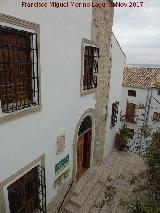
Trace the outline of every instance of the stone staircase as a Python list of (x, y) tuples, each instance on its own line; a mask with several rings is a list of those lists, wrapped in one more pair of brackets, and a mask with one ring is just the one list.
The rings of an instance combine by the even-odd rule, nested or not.
[(101, 183), (106, 181), (107, 176), (105, 172), (105, 170), (102, 165), (101, 167), (93, 167), (87, 170), (83, 176), (78, 182), (70, 198), (65, 204), (63, 208), (62, 213), (87, 213), (90, 211), (94, 204), (99, 194), (102, 190), (103, 185)]
[(146, 170), (146, 165), (142, 158), (134, 153), (128, 152), (117, 152), (115, 151), (110, 154), (108, 158), (104, 163), (99, 166), (93, 167), (87, 170), (83, 176), (78, 182), (75, 187), (72, 191), (69, 197), (69, 200), (66, 201), (62, 208), (61, 213), (128, 213), (127, 206), (121, 204), (123, 199), (124, 203), (129, 201), (133, 190), (137, 187), (137, 181), (135, 184), (131, 184), (131, 181), (136, 174), (136, 176)]

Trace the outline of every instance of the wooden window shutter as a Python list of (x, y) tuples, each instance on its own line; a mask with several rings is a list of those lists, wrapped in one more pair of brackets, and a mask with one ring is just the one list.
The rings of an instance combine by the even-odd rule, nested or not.
[(126, 112), (125, 119), (127, 122), (134, 123), (135, 121), (135, 115), (136, 105), (132, 103), (129, 103), (127, 102)]
[(6, 113), (11, 112), (17, 111), (28, 107), (35, 106), (39, 104), (39, 89), (38, 56), (37, 34), (4, 26), (0, 25), (0, 94), (1, 106), (2, 112)]
[(9, 194), (8, 193), (9, 201), (9, 205), (11, 213), (15, 213), (16, 212), (20, 213), (27, 212), (34, 212), (34, 210), (39, 209), (39, 182), (38, 171), (38, 167), (35, 167), (16, 181), (9, 186), (8, 188)]
[(128, 96), (131, 96), (136, 97), (136, 91), (134, 90), (128, 90)]
[(93, 87), (92, 85), (93, 79), (93, 72), (94, 56), (94, 50), (92, 46), (85, 46), (84, 62), (84, 80), (83, 78), (84, 82), (83, 80), (84, 84), (84, 89), (89, 89)]

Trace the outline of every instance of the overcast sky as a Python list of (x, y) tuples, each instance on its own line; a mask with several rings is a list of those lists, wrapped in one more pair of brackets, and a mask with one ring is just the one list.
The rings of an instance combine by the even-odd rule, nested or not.
[[(114, 20), (113, 31), (127, 57), (127, 64), (160, 64), (160, 0), (141, 0), (144, 2), (143, 7), (135, 8), (115, 8), (114, 15)], [(129, 3), (129, 0), (120, 0), (121, 2), (125, 2)], [(133, 1), (135, 0), (130, 0)], [(137, 2), (139, 1), (134, 1)]]

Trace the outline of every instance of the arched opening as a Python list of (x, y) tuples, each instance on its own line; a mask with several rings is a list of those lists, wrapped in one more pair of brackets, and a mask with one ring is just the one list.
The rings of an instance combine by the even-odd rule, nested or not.
[(78, 181), (84, 173), (90, 166), (91, 149), (92, 133), (92, 121), (89, 115), (88, 114), (83, 120), (80, 125), (78, 133), (77, 150), (77, 167), (76, 180)]

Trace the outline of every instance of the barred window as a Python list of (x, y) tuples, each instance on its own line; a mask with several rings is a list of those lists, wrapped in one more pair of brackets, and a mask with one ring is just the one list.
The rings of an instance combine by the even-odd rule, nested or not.
[(42, 167), (38, 165), (25, 174), (13, 183), (12, 184), (8, 186), (7, 191), (8, 189), (8, 196), (10, 213), (27, 213), (31, 212), (38, 213), (47, 213), (46, 206), (46, 192), (45, 173), (45, 169)]
[(116, 125), (118, 118), (118, 110), (119, 102), (116, 102), (112, 104), (112, 108), (111, 121), (111, 128), (112, 128)]
[(37, 38), (37, 34), (0, 25), (0, 93), (1, 109), (3, 113), (8, 113), (24, 109), (33, 106), (39, 105), (39, 87), (38, 64), (38, 57)]
[(97, 80), (98, 66), (99, 50), (100, 49), (92, 46), (85, 46), (84, 57), (84, 65), (83, 82), (83, 90), (89, 90), (97, 87)]
[(132, 103), (128, 103), (127, 101), (127, 104), (125, 118), (126, 121), (131, 123), (135, 123), (135, 115), (136, 105)]

